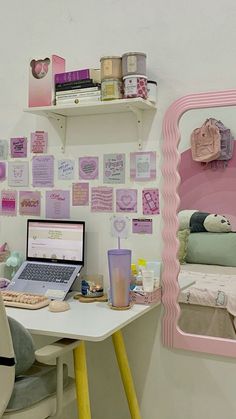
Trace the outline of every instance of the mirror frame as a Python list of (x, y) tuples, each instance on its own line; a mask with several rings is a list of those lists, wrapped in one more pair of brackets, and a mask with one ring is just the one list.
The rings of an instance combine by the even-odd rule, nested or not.
[(168, 347), (208, 353), (233, 357), (236, 357), (236, 340), (227, 339), (198, 335), (184, 333), (178, 326), (178, 321), (180, 314), (180, 307), (177, 301), (179, 292), (178, 277), (180, 266), (177, 256), (179, 244), (177, 237), (178, 225), (177, 215), (180, 201), (178, 194), (178, 187), (180, 183), (180, 177), (178, 173), (178, 167), (180, 160), (180, 155), (178, 148), (181, 136), (179, 128), (179, 120), (184, 113), (190, 110), (206, 108), (236, 106), (236, 90), (211, 92), (187, 95), (173, 102), (167, 110), (164, 117), (163, 124), (163, 145), (162, 149), (163, 155), (162, 174), (163, 178), (162, 185), (162, 196), (163, 200), (162, 211), (162, 217), (164, 222), (164, 226), (162, 231), (163, 243), (162, 260), (163, 264), (162, 277), (162, 302), (164, 306), (164, 313), (162, 321), (162, 341), (164, 345)]

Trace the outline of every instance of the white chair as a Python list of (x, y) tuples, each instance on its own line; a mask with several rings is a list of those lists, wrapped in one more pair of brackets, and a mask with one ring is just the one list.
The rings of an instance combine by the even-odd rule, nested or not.
[[(19, 323), (12, 319), (7, 318), (2, 298), (0, 292), (0, 418), (7, 419), (42, 419), (51, 418), (62, 419), (63, 408), (74, 400), (76, 396), (75, 391), (74, 380), (67, 376), (67, 370), (65, 364), (63, 367), (62, 356), (64, 355), (79, 345), (80, 341), (69, 339), (62, 339), (50, 345), (48, 345), (34, 352), (32, 339), (29, 333)], [(56, 366), (47, 364), (56, 361)]]

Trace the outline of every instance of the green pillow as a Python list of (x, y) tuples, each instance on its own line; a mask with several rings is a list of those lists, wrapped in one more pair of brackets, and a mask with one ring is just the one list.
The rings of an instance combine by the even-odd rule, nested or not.
[(177, 237), (179, 241), (178, 259), (179, 259), (180, 264), (182, 264), (186, 263), (187, 248), (190, 231), (189, 229), (185, 229), (183, 230), (179, 230), (177, 234)]
[(220, 233), (200, 232), (202, 233), (191, 233), (188, 240), (186, 263), (200, 264), (217, 265), (232, 267), (236, 267), (236, 232)]

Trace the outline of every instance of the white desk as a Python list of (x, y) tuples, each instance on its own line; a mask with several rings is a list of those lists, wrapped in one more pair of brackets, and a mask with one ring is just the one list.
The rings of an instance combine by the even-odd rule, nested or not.
[(112, 335), (113, 342), (123, 383), (127, 398), (132, 419), (141, 419), (140, 412), (124, 343), (121, 329), (128, 324), (149, 311), (160, 303), (154, 304), (150, 306), (140, 305), (134, 305), (130, 310), (113, 310), (105, 303), (82, 303), (72, 298), (68, 299), (71, 309), (65, 312), (57, 313), (50, 312), (47, 307), (37, 310), (30, 310), (6, 307), (7, 315), (17, 320), (33, 334), (78, 339), (83, 341), (74, 351), (75, 376), (77, 391), (77, 402), (80, 419), (91, 419), (88, 383), (85, 346), (84, 341), (99, 341), (103, 340)]
[(107, 303), (94, 302), (92, 303), (82, 303), (71, 297), (67, 300), (70, 304), (71, 309), (65, 312), (55, 313), (50, 312), (47, 307), (37, 310), (29, 310), (16, 308), (6, 307), (8, 315), (14, 318), (21, 323), (33, 334), (45, 335), (59, 337), (65, 337), (74, 339), (78, 339), (86, 341), (100, 341), (105, 339), (110, 336), (115, 332), (153, 308), (153, 306), (135, 305), (130, 310), (114, 310), (109, 307)]

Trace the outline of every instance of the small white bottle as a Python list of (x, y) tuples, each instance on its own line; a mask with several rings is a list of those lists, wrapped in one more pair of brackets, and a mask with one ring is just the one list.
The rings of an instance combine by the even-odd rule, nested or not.
[(141, 268), (136, 276), (136, 279), (135, 284), (138, 286), (142, 286), (143, 284), (143, 278)]

